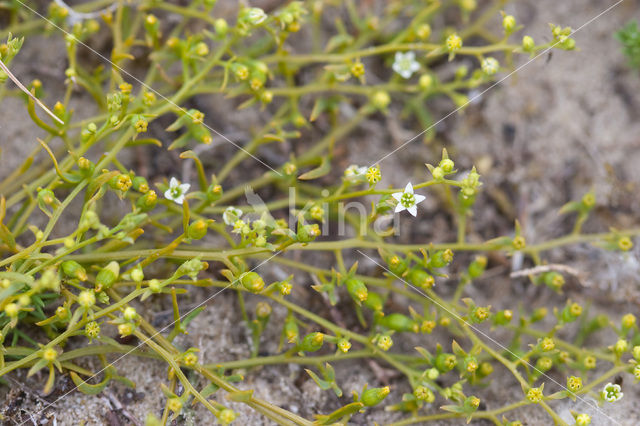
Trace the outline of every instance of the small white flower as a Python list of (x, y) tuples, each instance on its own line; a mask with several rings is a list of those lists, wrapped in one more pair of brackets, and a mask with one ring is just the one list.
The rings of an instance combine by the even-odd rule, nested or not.
[(417, 204), (423, 201), (426, 197), (422, 195), (415, 194), (411, 183), (408, 183), (405, 188), (403, 192), (393, 193), (392, 197), (396, 199), (398, 203), (395, 209), (396, 213), (406, 210), (415, 217), (417, 214)]
[(355, 183), (364, 182), (366, 178), (367, 167), (362, 167), (355, 165), (351, 165), (344, 171), (344, 178), (351, 183)]
[(420, 65), (415, 59), (415, 53), (411, 51), (405, 53), (401, 52), (396, 52), (394, 62), (392, 66), (393, 70), (397, 73), (401, 75), (404, 79), (408, 79), (416, 72), (420, 69)]
[(223, 216), (223, 221), (224, 221), (226, 225), (233, 225), (239, 220), (243, 213), (242, 210), (232, 206), (230, 206), (224, 211)]
[(257, 7), (254, 7), (249, 9), (246, 16), (250, 23), (254, 25), (258, 25), (265, 21), (267, 19), (267, 15), (266, 14), (262, 9)]
[(486, 57), (488, 58), (483, 59), (481, 65), (482, 70), (485, 74), (490, 76), (496, 74), (499, 70), (499, 63), (495, 58), (491, 57)]
[(181, 184), (179, 182), (174, 176), (170, 180), (169, 188), (164, 194), (165, 198), (173, 201), (178, 204), (182, 204), (186, 195), (191, 185), (187, 183)]
[(601, 393), (603, 399), (609, 402), (615, 402), (621, 399), (623, 396), (620, 385), (617, 384), (607, 383)]

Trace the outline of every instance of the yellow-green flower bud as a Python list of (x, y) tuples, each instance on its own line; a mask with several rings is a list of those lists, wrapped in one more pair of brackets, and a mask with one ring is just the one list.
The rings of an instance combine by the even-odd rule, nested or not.
[(265, 284), (262, 278), (255, 272), (246, 272), (241, 276), (240, 281), (243, 286), (248, 290), (254, 293), (258, 293), (264, 288)]
[(373, 106), (380, 110), (384, 110), (389, 104), (391, 100), (391, 99), (388, 93), (384, 91), (377, 91), (372, 95), (371, 100), (371, 102)]
[(231, 423), (235, 420), (237, 416), (235, 412), (232, 410), (227, 408), (223, 408), (217, 415), (218, 420), (224, 425), (230, 424)]
[(203, 42), (199, 42), (195, 47), (195, 53), (199, 56), (204, 56), (208, 55), (209, 51), (209, 48), (207, 44)]
[(526, 52), (531, 52), (533, 51), (535, 47), (535, 43), (534, 39), (530, 36), (524, 36), (522, 40), (522, 49)]
[(146, 212), (153, 209), (157, 203), (157, 194), (154, 190), (150, 190), (136, 200), (136, 205), (141, 211)]
[(586, 356), (583, 360), (583, 364), (585, 368), (590, 369), (594, 369), (596, 366), (597, 362), (595, 357), (590, 355), (588, 356)]
[(269, 318), (272, 312), (272, 308), (271, 307), (268, 303), (262, 301), (257, 303), (256, 308), (256, 315), (258, 318), (263, 320)]
[(378, 183), (381, 179), (381, 172), (379, 166), (375, 165), (376, 166), (369, 167), (365, 173), (365, 177), (370, 185), (374, 185)]
[(575, 393), (582, 389), (583, 384), (582, 381), (581, 377), (571, 376), (567, 379), (567, 387), (570, 391)]
[(58, 356), (58, 352), (53, 348), (48, 348), (43, 350), (42, 354), (42, 358), (50, 363), (56, 360)]
[(412, 332), (417, 333), (419, 330), (418, 324), (410, 318), (402, 314), (398, 313), (391, 313), (393, 314), (386, 315), (379, 320), (379, 324), (391, 330), (402, 332)]
[(132, 187), (137, 191), (141, 193), (147, 193), (150, 189), (149, 185), (145, 177), (139, 176), (137, 176), (132, 179)]
[(382, 388), (372, 388), (365, 390), (361, 396), (361, 402), (366, 406), (374, 406), (378, 404), (383, 401), (390, 392), (390, 387), (386, 386)]
[(82, 281), (86, 281), (88, 277), (85, 269), (76, 261), (68, 260), (69, 261), (64, 261), (61, 265), (62, 272), (67, 276), (71, 278), (75, 278)]
[(621, 355), (628, 350), (629, 346), (628, 341), (624, 339), (620, 339), (614, 344), (613, 349), (614, 353), (619, 356)]
[(85, 308), (89, 308), (96, 304), (96, 299), (95, 294), (93, 291), (89, 290), (84, 290), (79, 293), (77, 301), (80, 306)]
[(474, 322), (479, 323), (484, 321), (488, 319), (490, 315), (490, 311), (489, 307), (475, 307), (471, 312), (471, 318)]
[(120, 268), (119, 264), (115, 261), (111, 261), (108, 265), (99, 271), (96, 277), (95, 288), (96, 292), (103, 291), (110, 288), (117, 279), (120, 272)]
[(192, 367), (196, 365), (198, 361), (198, 357), (192, 352), (188, 352), (188, 353), (184, 355), (183, 360), (185, 365), (189, 367)]
[(620, 237), (617, 242), (617, 244), (618, 248), (622, 251), (627, 251), (631, 250), (632, 247), (633, 249), (633, 243), (630, 238), (625, 236), (626, 237)]
[(555, 349), (555, 343), (553, 339), (549, 337), (546, 337), (541, 340), (540, 344), (540, 348), (542, 351), (547, 352), (551, 351)]
[(320, 332), (315, 332), (309, 334), (304, 337), (299, 347), (300, 351), (307, 352), (314, 352), (318, 350), (322, 347), (324, 340), (324, 334)]
[(388, 351), (392, 346), (393, 342), (390, 336), (385, 335), (378, 337), (377, 343), (377, 347), (384, 351)]
[(4, 313), (10, 318), (16, 318), (20, 312), (20, 308), (18, 304), (14, 303), (9, 303), (5, 305), (4, 309)]
[(515, 17), (511, 15), (504, 15), (503, 18), (502, 25), (505, 31), (505, 33), (509, 34), (513, 32), (515, 30), (517, 23)]
[(318, 224), (312, 224), (308, 225), (303, 225), (298, 227), (297, 236), (299, 242), (306, 243), (313, 241), (321, 234), (321, 232)]
[(188, 230), (188, 237), (192, 239), (199, 239), (203, 238), (206, 234), (208, 229), (208, 225), (206, 221), (200, 219), (193, 222), (189, 225)]
[(136, 312), (135, 308), (131, 307), (126, 307), (123, 313), (123, 318), (127, 321), (133, 322), (133, 321), (137, 320), (138, 316), (137, 312)]
[(144, 273), (141, 267), (137, 266), (132, 269), (130, 274), (131, 278), (134, 282), (139, 283), (144, 280)]
[(578, 426), (587, 426), (591, 424), (591, 418), (588, 414), (584, 413), (582, 413), (575, 416), (575, 425)]
[(520, 250), (524, 249), (526, 245), (526, 241), (524, 237), (522, 236), (516, 236), (512, 241), (512, 247), (516, 250)]
[(624, 329), (629, 329), (635, 326), (636, 322), (636, 316), (630, 313), (628, 313), (622, 317), (621, 324)]
[(421, 24), (416, 30), (416, 34), (420, 39), (424, 41), (428, 40), (431, 35), (432, 31), (431, 26), (428, 24)]
[(364, 301), (364, 305), (368, 308), (375, 312), (377, 312), (382, 311), (383, 307), (383, 302), (382, 298), (378, 293), (370, 292), (368, 290), (368, 295), (366, 300)]
[(364, 302), (368, 297), (368, 290), (365, 284), (360, 280), (353, 278), (348, 278), (345, 283), (347, 290), (353, 299), (358, 303)]
[(447, 49), (450, 53), (454, 53), (461, 49), (463, 44), (462, 38), (458, 35), (454, 33), (454, 34), (449, 35), (446, 40), (445, 43)]
[(527, 400), (528, 400), (533, 403), (538, 403), (542, 401), (543, 397), (543, 393), (541, 388), (531, 388), (527, 391), (526, 396)]
[(285, 337), (289, 343), (295, 343), (298, 339), (299, 335), (299, 331), (298, 326), (293, 316), (289, 316), (285, 323), (283, 332)]
[(457, 360), (454, 354), (442, 353), (436, 357), (435, 366), (438, 370), (442, 372), (446, 372), (452, 370), (457, 364)]
[(180, 399), (176, 397), (171, 397), (167, 402), (167, 408), (175, 413), (177, 413), (181, 412), (183, 404), (181, 400)]
[(426, 402), (427, 403), (431, 403), (435, 401), (435, 397), (434, 393), (430, 389), (425, 386), (419, 386), (415, 388), (413, 394), (416, 398), (417, 400)]
[(222, 36), (223, 36), (227, 33), (228, 29), (228, 25), (226, 21), (226, 20), (219, 18), (215, 20), (214, 24), (214, 28), (217, 35)]
[(125, 337), (129, 336), (133, 334), (135, 328), (133, 324), (129, 323), (118, 324), (118, 333), (119, 333), (121, 337)]
[(69, 310), (68, 307), (64, 306), (60, 306), (56, 308), (56, 315), (58, 319), (63, 320), (67, 318), (69, 314)]
[(435, 81), (433, 76), (429, 74), (424, 74), (420, 76), (418, 83), (420, 88), (424, 90), (426, 90), (430, 89), (434, 85)]

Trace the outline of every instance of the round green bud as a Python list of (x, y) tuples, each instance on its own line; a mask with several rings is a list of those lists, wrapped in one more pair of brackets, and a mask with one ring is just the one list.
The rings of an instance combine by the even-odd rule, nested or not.
[(324, 334), (319, 332), (315, 332), (309, 334), (304, 337), (299, 347), (300, 351), (307, 352), (314, 352), (318, 350), (323, 346), (324, 338)]
[(247, 272), (241, 275), (240, 282), (245, 288), (251, 292), (256, 293), (260, 292), (264, 288), (265, 284), (262, 278), (255, 272)]
[(414, 390), (413, 395), (420, 401), (424, 401), (428, 403), (431, 403), (435, 401), (435, 396), (433, 392), (428, 388), (424, 386), (419, 386)]
[(535, 46), (535, 44), (534, 39), (530, 36), (524, 36), (522, 40), (522, 49), (526, 52), (530, 52), (534, 50)]
[(408, 317), (402, 314), (398, 313), (391, 313), (393, 314), (386, 315), (379, 320), (379, 324), (389, 329), (400, 332), (412, 332), (417, 333), (419, 330), (419, 326), (415, 321)]
[(516, 27), (517, 23), (515, 17), (511, 15), (504, 15), (502, 23), (502, 25), (506, 33), (510, 33), (514, 31)]
[(187, 233), (189, 238), (194, 239), (200, 239), (204, 237), (207, 233), (208, 225), (206, 221), (201, 219), (191, 223), (188, 228), (188, 232)]
[(384, 91), (377, 91), (372, 95), (371, 100), (371, 102), (375, 108), (382, 110), (385, 109), (389, 104), (391, 100), (391, 99), (388, 93)]

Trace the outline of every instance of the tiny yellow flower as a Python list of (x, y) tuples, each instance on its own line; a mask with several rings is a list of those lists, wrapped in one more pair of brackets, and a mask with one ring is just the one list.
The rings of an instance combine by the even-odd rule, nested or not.
[(454, 53), (461, 49), (463, 44), (462, 38), (458, 35), (454, 33), (448, 36), (445, 42), (446, 47), (449, 52)]
[(526, 396), (527, 400), (528, 400), (533, 403), (538, 403), (542, 401), (543, 397), (543, 393), (541, 388), (530, 388), (527, 392)]

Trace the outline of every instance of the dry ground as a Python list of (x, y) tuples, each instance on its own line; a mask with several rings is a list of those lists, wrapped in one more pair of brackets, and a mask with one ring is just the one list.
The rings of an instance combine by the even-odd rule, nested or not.
[[(473, 238), (484, 239), (508, 232), (515, 218), (521, 221), (527, 241), (542, 241), (567, 231), (570, 224), (557, 214), (558, 207), (593, 187), (599, 199), (595, 217), (586, 224), (586, 231), (604, 231), (611, 224), (619, 227), (638, 226), (640, 163), (640, 74), (628, 70), (612, 34), (632, 17), (640, 18), (639, 2), (628, 0), (580, 31), (575, 37), (580, 50), (572, 53), (559, 52), (537, 59), (461, 113), (438, 125), (438, 135), (432, 146), (446, 145), (462, 169), (476, 163), (486, 185), (473, 221)], [(533, 306), (561, 306), (568, 297), (578, 301), (595, 300), (593, 310), (605, 312), (617, 319), (621, 312), (638, 312), (638, 250), (624, 255), (607, 253), (588, 247), (572, 247), (549, 253), (549, 260), (566, 263), (583, 271), (587, 278), (581, 283), (572, 283), (563, 297), (506, 279), (508, 264), (470, 291), (474, 298), (485, 299), (497, 308), (517, 306), (519, 300), (532, 300)], [(80, 418), (88, 424), (127, 424), (130, 420), (114, 411), (113, 400), (118, 399), (132, 418), (142, 420), (148, 412), (159, 413), (165, 402), (157, 382), (167, 373), (163, 363), (128, 357), (116, 364), (121, 373), (137, 383), (135, 391), (116, 385), (100, 396), (90, 397), (75, 392), (58, 402), (48, 413), (60, 425), (78, 424)], [(247, 337), (239, 326), (232, 293), (217, 296), (193, 324), (181, 343), (199, 347), (204, 362), (219, 362), (248, 357)], [(305, 416), (338, 408), (340, 402), (331, 392), (321, 392), (299, 367), (267, 367), (249, 373), (242, 387), (255, 389), (258, 396)], [(541, 41), (548, 40), (548, 21), (579, 28), (612, 2), (576, 0), (517, 1), (506, 8), (524, 24), (526, 33)], [(397, 121), (393, 113), (384, 121), (367, 121), (363, 131), (353, 137), (344, 164), (371, 162), (416, 134), (415, 126)], [(7, 99), (2, 101), (0, 171), (14, 165), (33, 148), (34, 136), (20, 101)], [(62, 51), (61, 43), (34, 37), (26, 39), (24, 50), (12, 65), (22, 78), (59, 79), (65, 68), (64, 61), (51, 52)], [(387, 182), (397, 186), (424, 173), (423, 162), (435, 161), (434, 149), (416, 141), (381, 164)], [(608, 418), (587, 407), (565, 402), (555, 404), (562, 416), (569, 420), (569, 408), (592, 413), (595, 425), (619, 424), (636, 425), (640, 416), (640, 405), (629, 379), (623, 401), (603, 408)], [(519, 389), (508, 376), (498, 373), (489, 388), (480, 392), (489, 409), (519, 398)], [(355, 363), (338, 366), (345, 396), (365, 383), (377, 384), (370, 365)], [(426, 204), (423, 219), (433, 214), (434, 221), (423, 220), (413, 238), (425, 241), (435, 238), (451, 238), (451, 233), (432, 231), (451, 225), (436, 215), (437, 203)], [(354, 424), (384, 423), (399, 417), (382, 411), (371, 410), (352, 419)], [(551, 423), (541, 410), (526, 410), (517, 416), (531, 426)], [(238, 405), (241, 424), (266, 424), (264, 419)], [(193, 412), (192, 424), (212, 424), (212, 415), (199, 408)], [(28, 392), (21, 401), (23, 410), (35, 411), (42, 404)], [(231, 119), (221, 130), (242, 134), (242, 119)], [(426, 336), (405, 344), (407, 352), (416, 344), (434, 346), (433, 337)], [(405, 383), (392, 381), (395, 400), (407, 389)], [(302, 289), (293, 297), (300, 303), (307, 304), (311, 293)], [(205, 291), (195, 293), (184, 304), (195, 303), (208, 295)], [(310, 283), (309, 277), (298, 275), (299, 287)], [(275, 352), (275, 343), (265, 343), (265, 352)], [(278, 275), (277, 266), (267, 266), (268, 273)], [(277, 341), (277, 330), (266, 338)], [(609, 344), (614, 342), (593, 340), (593, 344)], [(24, 374), (15, 374), (14, 379), (24, 381)], [(451, 106), (445, 105), (440, 111), (443, 116)], [(285, 315), (276, 309), (275, 317)], [(364, 151), (370, 158), (361, 159)], [(595, 339), (612, 337), (596, 335)]]

